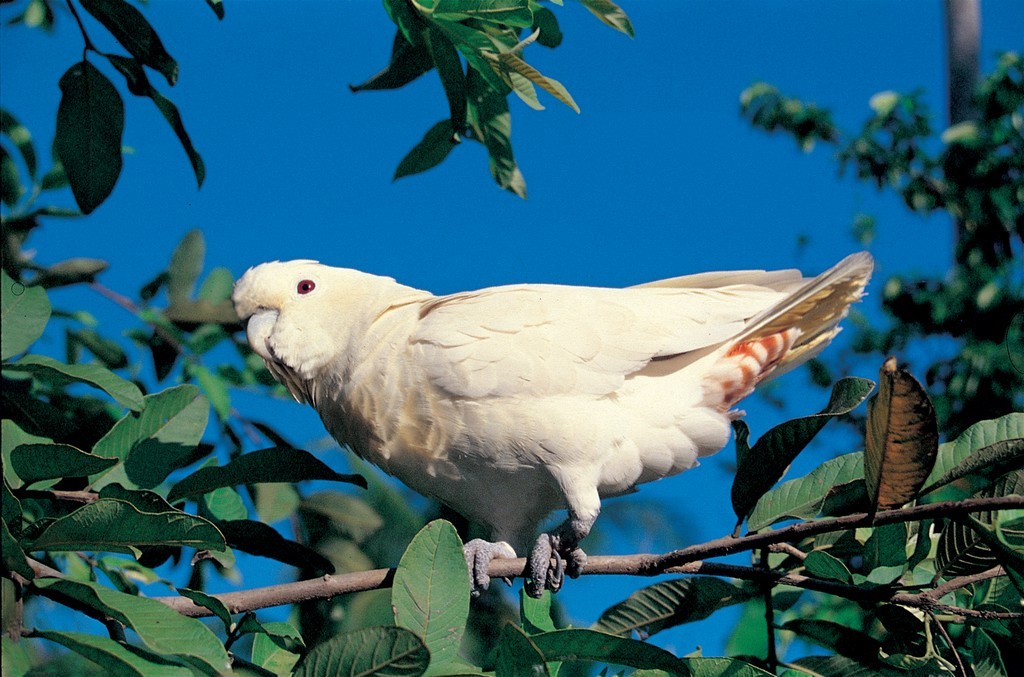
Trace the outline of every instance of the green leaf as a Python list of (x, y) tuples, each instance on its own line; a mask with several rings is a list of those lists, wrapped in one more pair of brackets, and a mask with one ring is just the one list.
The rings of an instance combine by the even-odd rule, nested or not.
[[(982, 471), (989, 465), (1002, 467), (1003, 460), (1012, 461), (1015, 453), (1019, 453), (1020, 440), (1024, 437), (1024, 413), (1010, 413), (998, 419), (981, 421), (969, 427), (954, 441), (940, 444), (935, 464), (927, 480), (927, 486), (921, 493), (927, 493), (969, 474)], [(999, 446), (1005, 442), (1008, 446)], [(986, 450), (984, 454), (978, 452)]]
[(332, 530), (341, 534), (358, 544), (362, 543), (386, 525), (381, 515), (363, 499), (337, 492), (319, 492), (302, 500), (298, 507), (305, 513), (315, 513), (323, 516), (330, 520)]
[(839, 654), (860, 660), (869, 664), (877, 662), (878, 653), (881, 648), (879, 642), (867, 634), (831, 621), (815, 619), (794, 619), (783, 624), (780, 628), (793, 632), (799, 636), (816, 644)]
[(1024, 464), (1024, 438), (1016, 438), (1001, 441), (980, 449), (973, 453), (922, 491), (924, 493), (943, 486), (970, 475), (982, 475), (986, 478), (994, 478), (1011, 470), (1020, 469)]
[(555, 48), (559, 46), (563, 39), (563, 35), (560, 29), (557, 18), (552, 11), (543, 7), (534, 10), (531, 31), (539, 31), (537, 43), (546, 47)]
[(422, 641), (413, 633), (403, 628), (393, 627), (372, 627), (338, 635), (316, 647), (306, 655), (297, 667), (293, 677), (320, 677), (324, 675), (348, 675), (402, 677), (423, 675), (430, 662), (430, 653)]
[(458, 144), (457, 138), (453, 130), (451, 121), (446, 119), (439, 122), (430, 129), (423, 138), (402, 160), (396, 169), (393, 180), (424, 172), (440, 164)]
[[(252, 656), (252, 662), (276, 674), (292, 674), (294, 668), (300, 657), (299, 653), (304, 647), (301, 635), (291, 624), (284, 622), (259, 623), (259, 632), (253, 637)], [(248, 614), (243, 621), (243, 626), (253, 616)]]
[(13, 209), (24, 194), (25, 189), (21, 182), (17, 166), (5, 147), (0, 144), (0, 201), (9, 208)]
[(627, 35), (631, 38), (635, 37), (635, 31), (628, 17), (623, 10), (610, 0), (577, 0), (601, 21), (607, 25)]
[(45, 379), (63, 384), (74, 382), (83, 383), (102, 390), (113, 398), (121, 405), (135, 412), (141, 411), (144, 405), (144, 397), (136, 385), (118, 376), (105, 367), (92, 364), (65, 364), (43, 355), (26, 355), (16, 362), (4, 365), (4, 371), (15, 371), (29, 373), (39, 379)]
[(4, 479), (0, 488), (2, 492), (2, 521), (11, 529), (11, 533), (16, 536), (21, 534), (23, 523), (23, 509), (20, 501), (14, 494), (8, 482)]
[(207, 353), (222, 342), (230, 340), (231, 335), (221, 326), (213, 324), (203, 324), (189, 334), (187, 343), (189, 347), (195, 354), (200, 355)]
[(469, 122), (474, 134), (473, 138), (483, 143), (488, 153), (490, 170), (495, 180), (501, 188), (508, 190), (522, 198), (526, 199), (526, 184), (513, 156), (510, 138), (511, 128), (511, 118), (507, 102), (503, 94), (491, 88), (475, 68), (467, 76), (469, 108)]
[(172, 254), (168, 271), (167, 292), (171, 305), (186, 302), (190, 300), (203, 267), (203, 263), (205, 255), (205, 243), (201, 230), (195, 229), (188, 232), (179, 243)]
[(431, 655), (431, 670), (437, 670), (448, 664), (459, 661), (458, 652), (468, 616), (470, 593), (469, 576), (461, 541), (452, 524), (442, 520), (435, 520), (423, 528), (414, 538), (403, 555), (395, 572), (392, 587), (392, 602), (396, 625), (408, 629), (423, 639)]
[[(180, 513), (177, 509), (172, 506), (160, 495), (148, 490), (127, 489), (118, 484), (109, 484), (99, 491), (100, 498), (116, 499), (129, 503), (142, 513)], [(152, 566), (157, 566), (176, 553), (176, 546), (159, 544), (142, 548), (139, 559)], [(226, 568), (233, 566), (234, 556), (230, 549), (223, 547), (210, 549), (209, 554), (216, 559), (219, 564)]]
[(673, 674), (690, 674), (686, 662), (677, 658), (670, 653), (655, 646), (636, 640), (584, 629), (571, 629), (554, 631), (532, 636), (531, 641), (541, 652), (547, 661), (597, 661), (644, 669), (661, 669)]
[(223, 19), (225, 15), (225, 9), (223, 5), (223, 0), (206, 0), (207, 5), (212, 9), (219, 20)]
[(215, 267), (209, 273), (203, 282), (197, 294), (197, 300), (204, 301), (214, 304), (226, 301), (230, 301), (233, 290), (234, 282), (234, 277), (229, 269), (222, 267)]
[[(579, 114), (580, 109), (564, 86), (559, 82), (543, 75), (512, 52), (506, 52), (497, 55), (498, 63), (507, 71), (516, 73), (543, 89)], [(513, 91), (519, 92), (518, 88), (513, 87)]]
[(908, 558), (906, 550), (909, 539), (908, 529), (906, 523), (894, 523), (873, 528), (869, 537), (864, 546), (863, 555), (863, 568), (870, 572), (867, 578), (869, 582), (880, 584), (887, 584), (898, 579), (902, 575), (908, 564)]
[(784, 677), (804, 677), (808, 674), (823, 677), (926, 677), (926, 675), (918, 672), (906, 672), (877, 665), (866, 664), (861, 661), (842, 656), (833, 655), (831, 656), (812, 656), (798, 659), (791, 664), (801, 669), (786, 672)]
[(828, 580), (834, 580), (848, 584), (853, 584), (853, 576), (847, 567), (842, 561), (826, 552), (816, 550), (809, 553), (803, 563), (805, 570), (815, 577)]
[(160, 484), (170, 472), (192, 461), (196, 449), (206, 427), (209, 415), (209, 405), (196, 387), (186, 384), (144, 397), (144, 406), (141, 412), (131, 412), (115, 424), (107, 434), (97, 442), (92, 451), (96, 455), (122, 459), (124, 463), (110, 471), (93, 484), (96, 489), (116, 481), (130, 487), (152, 488)]
[[(764, 434), (748, 452), (741, 455), (738, 444), (738, 462), (736, 475), (732, 488), (732, 504), (740, 523), (748, 516), (761, 497), (778, 481), (795, 458), (828, 421), (837, 416), (848, 413), (862, 402), (873, 389), (873, 383), (865, 379), (851, 377), (842, 379), (834, 385), (828, 405), (816, 414), (787, 421), (774, 427)], [(746, 434), (746, 424), (737, 420), (733, 425), (738, 441), (741, 429)]]
[(178, 75), (178, 66), (174, 59), (168, 54), (156, 32), (140, 11), (124, 0), (80, 0), (82, 7), (96, 18), (102, 24), (133, 57), (143, 64), (161, 73), (172, 87), (176, 82)]
[(38, 579), (34, 585), (45, 594), (54, 594), (69, 597), (109, 616), (135, 631), (146, 649), (158, 654), (176, 656), (205, 673), (214, 674), (229, 672), (230, 665), (227, 653), (215, 634), (200, 621), (183, 616), (162, 603), (154, 600), (118, 592), (94, 583), (65, 579)]
[(668, 628), (706, 618), (721, 608), (746, 601), (754, 595), (749, 590), (716, 578), (684, 578), (660, 582), (632, 593), (627, 599), (606, 610), (591, 629), (615, 635), (628, 636), (635, 632), (643, 639)]
[(299, 506), (300, 498), (294, 486), (287, 484), (272, 484), (263, 483), (252, 485), (253, 501), (260, 520), (268, 524), (272, 524), (291, 515), (294, 510)]
[(139, 563), (134, 559), (117, 555), (103, 555), (95, 558), (96, 568), (104, 573), (119, 591), (131, 594), (139, 594), (138, 583), (149, 584), (160, 582), (166, 584), (154, 570)]
[(38, 272), (31, 282), (32, 286), (41, 286), (47, 288), (52, 288), (81, 283), (90, 283), (95, 281), (96, 276), (108, 268), (110, 263), (99, 259), (80, 257), (76, 257), (53, 264)]
[(524, 631), (511, 623), (506, 623), (501, 632), (497, 648), (495, 671), (495, 677), (517, 677), (523, 675), (529, 675), (537, 677), (549, 677), (551, 673), (546, 664), (544, 656), (538, 648)]
[(425, 41), (420, 41), (414, 46), (406, 39), (401, 30), (396, 33), (393, 43), (390, 61), (387, 67), (364, 82), (357, 85), (349, 85), (350, 90), (354, 92), (374, 90), (388, 90), (395, 89), (405, 86), (433, 68), (434, 64)]
[(119, 94), (107, 78), (87, 61), (82, 61), (69, 69), (60, 79), (62, 96), (58, 110), (54, 147), (64, 169), (77, 204), (83, 213), (88, 214), (95, 210), (111, 193), (120, 173), (122, 165), (121, 149), (124, 124), (124, 106)]
[(189, 668), (166, 659), (154, 653), (101, 636), (75, 632), (36, 630), (30, 636), (52, 641), (88, 659), (103, 669), (104, 673), (120, 677), (188, 677), (194, 674)]
[(532, 13), (529, 8), (529, 0), (421, 0), (416, 6), (424, 15), (436, 21), (459, 22), (469, 19), (474, 19), (481, 22), (500, 24), (507, 26), (528, 27), (532, 25)]
[(224, 487), (205, 494), (202, 498), (202, 507), (205, 513), (220, 521), (231, 520), (245, 520), (248, 516), (248, 511), (239, 493), (233, 488)]
[(218, 522), (217, 526), (223, 534), (227, 544), (236, 549), (255, 555), (266, 557), (299, 568), (326, 573), (334, 573), (334, 567), (331, 562), (315, 551), (299, 543), (285, 539), (273, 528), (263, 523), (250, 520), (227, 520)]
[(11, 454), (11, 460), (14, 470), (27, 486), (39, 481), (67, 477), (85, 477), (105, 470), (117, 463), (117, 459), (106, 458), (87, 453), (72, 446), (63, 444), (28, 444), (16, 447)]
[(188, 157), (199, 187), (201, 187), (205, 179), (205, 165), (186, 130), (180, 113), (176, 105), (152, 86), (143, 68), (136, 59), (110, 54), (106, 54), (107, 59), (125, 77), (130, 92), (135, 95), (150, 98), (171, 128)]
[(863, 479), (863, 452), (856, 452), (838, 457), (825, 462), (806, 476), (785, 482), (762, 496), (758, 501), (748, 518), (748, 529), (754, 533), (784, 519), (810, 519), (819, 514), (829, 497), (837, 494), (842, 486), (859, 479)]
[[(83, 346), (97, 358), (107, 369), (121, 369), (129, 366), (128, 356), (120, 346), (115, 342), (102, 336), (90, 329), (81, 329), (74, 331), (68, 331), (67, 336), (69, 343)], [(68, 358), (68, 364), (74, 361)]]
[(196, 380), (208, 399), (219, 420), (223, 422), (231, 418), (231, 404), (227, 386), (221, 378), (200, 364), (192, 364), (188, 369)]
[(976, 627), (971, 633), (966, 643), (970, 651), (972, 669), (975, 677), (1002, 677), (1008, 674), (998, 647), (985, 630)]
[(14, 471), (11, 462), (11, 455), (14, 448), (23, 444), (52, 443), (51, 439), (30, 434), (21, 429), (14, 421), (5, 418), (0, 423), (0, 448), (2, 452), (3, 480), (12, 488), (20, 488), (24, 484)]
[(225, 546), (224, 538), (213, 524), (204, 519), (178, 511), (154, 513), (143, 512), (130, 503), (119, 499), (101, 498), (51, 522), (42, 533), (25, 546), (28, 551), (72, 551), (76, 550), (116, 552), (138, 555), (141, 548), (149, 546), (181, 546), (204, 550), (223, 550)]
[(465, 129), (467, 121), (467, 106), (466, 75), (457, 51), (450, 39), (441, 31), (437, 29), (428, 29), (425, 41), (431, 58), (435, 64), (449, 104), (451, 127), (454, 133), (460, 133)]
[(926, 480), (934, 465), (938, 447), (937, 422), (933, 406), (924, 389), (908, 371), (897, 368), (896, 359), (890, 356), (881, 368), (878, 395), (869, 402), (865, 439), (865, 480), (872, 509), (887, 509), (900, 507), (914, 498)]
[(417, 46), (421, 44), (422, 31), (425, 26), (425, 21), (407, 0), (383, 0), (385, 9), (391, 19), (399, 29), (399, 31), (409, 44)]
[(172, 512), (178, 512), (173, 506), (160, 495), (152, 491), (136, 489), (128, 489), (116, 483), (103, 487), (98, 493), (101, 498), (110, 498), (125, 501), (135, 506), (139, 511), (151, 513)]
[(691, 677), (766, 677), (773, 674), (741, 660), (729, 658), (713, 658), (696, 657), (682, 659), (689, 669)]
[[(26, 559), (26, 555), (17, 540), (12, 533), (6, 520), (0, 526), (2, 530), (2, 556), (5, 569), (17, 573), (26, 579), (31, 580), (34, 578), (34, 572), (31, 568)], [(19, 514), (18, 520), (22, 519)]]
[(285, 447), (272, 447), (240, 455), (224, 466), (202, 468), (174, 485), (168, 495), (168, 500), (173, 503), (181, 499), (208, 492), (218, 488), (266, 482), (294, 483), (307, 480), (326, 480), (353, 483), (366, 488), (365, 479), (358, 475), (346, 475), (337, 473), (307, 451)]
[(532, 635), (555, 630), (555, 625), (552, 619), (552, 593), (546, 589), (539, 598), (534, 598), (525, 593), (525, 588), (520, 588), (520, 618), (521, 626), (528, 634)]
[(8, 137), (16, 146), (21, 156), (30, 177), (35, 180), (38, 170), (36, 153), (29, 130), (23, 125), (7, 110), (0, 108), (0, 132)]
[(481, 25), (468, 26), (460, 23), (436, 22), (431, 26), (441, 29), (466, 60), (470, 68), (467, 72), (467, 99), (472, 102), (473, 94), (469, 79), (475, 76), (481, 78), (489, 88), (504, 99), (509, 89), (507, 84), (492, 65), (492, 60), (487, 58), (497, 51), (512, 48), (515, 44), (514, 39), (510, 42), (500, 39), (511, 34), (503, 33), (494, 34)]
[(13, 280), (4, 269), (0, 274), (0, 322), (4, 328), (0, 335), (0, 359), (6, 360), (25, 351), (42, 335), (51, 313), (51, 307), (45, 290), (38, 287), (26, 287), (22, 284)]
[[(947, 578), (978, 573), (998, 564), (1002, 564), (1017, 587), (1024, 593), (1024, 543), (1024, 539), (1021, 535), (1021, 511), (986, 511), (967, 516), (966, 519), (947, 522), (940, 536), (936, 557), (936, 575)], [(1002, 477), (991, 487), (980, 493), (981, 496), (1024, 495), (1024, 471), (1017, 470)]]
[(231, 632), (233, 628), (230, 611), (224, 603), (219, 599), (202, 591), (185, 588), (175, 588), (180, 595), (189, 599), (198, 606), (206, 608), (210, 611), (224, 624), (225, 632)]

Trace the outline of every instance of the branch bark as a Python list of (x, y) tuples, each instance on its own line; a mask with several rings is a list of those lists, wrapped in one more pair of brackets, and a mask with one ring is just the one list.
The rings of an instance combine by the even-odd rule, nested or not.
[[(996, 570), (947, 582), (935, 590), (915, 594), (901, 593), (885, 588), (866, 589), (833, 581), (760, 569), (703, 561), (708, 558), (798, 541), (811, 535), (860, 527), (956, 516), (974, 512), (1024, 507), (1024, 495), (944, 502), (877, 512), (873, 519), (867, 513), (800, 523), (779, 529), (740, 537), (726, 537), (663, 554), (642, 554), (623, 556), (590, 556), (583, 575), (628, 575), (651, 576), (663, 574), (717, 575), (756, 581), (768, 581), (826, 593), (860, 601), (888, 601), (918, 608), (934, 610), (961, 618), (1021, 618), (1022, 614), (1002, 614), (955, 607), (940, 603), (941, 596), (960, 587), (1005, 573)], [(377, 569), (215, 595), (234, 613), (331, 597), (342, 594), (390, 587), (395, 569)], [(492, 560), (489, 570), (491, 578), (522, 577), (526, 566), (526, 558)], [(209, 611), (186, 598), (170, 596), (155, 598), (183, 614), (196, 617), (210, 615)]]

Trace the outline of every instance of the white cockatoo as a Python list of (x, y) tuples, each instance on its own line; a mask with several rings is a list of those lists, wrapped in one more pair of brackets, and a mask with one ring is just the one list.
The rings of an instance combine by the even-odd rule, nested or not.
[[(631, 492), (638, 485), (685, 471), (727, 444), (736, 403), (766, 379), (792, 368), (820, 352), (839, 331), (838, 323), (861, 296), (874, 266), (870, 255), (859, 252), (811, 280), (794, 270), (701, 273), (622, 289), (530, 284), (504, 286), (442, 296), (401, 285), (392, 279), (304, 260), (265, 263), (249, 269), (234, 287), (233, 300), (252, 347), (296, 400), (310, 404), (337, 441), (412, 487), (490, 529), (491, 540), (474, 539), (465, 546), (474, 589), (487, 588), (489, 561), (530, 549), (528, 592), (535, 595), (561, 584), (563, 558), (569, 575), (578, 575), (586, 560), (578, 544), (590, 531), (600, 511), (601, 499)], [(557, 509), (567, 509), (567, 520), (551, 533), (534, 538), (540, 521)]]

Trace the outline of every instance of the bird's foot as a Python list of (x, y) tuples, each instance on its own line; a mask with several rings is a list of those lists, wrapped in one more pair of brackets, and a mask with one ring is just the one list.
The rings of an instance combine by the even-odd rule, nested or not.
[(572, 542), (557, 533), (553, 534), (540, 534), (529, 556), (528, 569), (528, 579), (525, 583), (526, 594), (538, 599), (546, 588), (556, 592), (561, 588), (566, 573), (572, 578), (580, 576), (586, 564), (587, 557), (584, 551)]
[[(477, 597), (484, 591), (488, 589), (491, 580), (488, 574), (489, 564), (493, 559), (510, 558), (517, 558), (514, 549), (505, 541), (491, 542), (481, 539), (473, 539), (464, 545), (464, 553), (469, 571), (472, 597)], [(512, 580), (504, 579), (507, 584), (512, 585)]]

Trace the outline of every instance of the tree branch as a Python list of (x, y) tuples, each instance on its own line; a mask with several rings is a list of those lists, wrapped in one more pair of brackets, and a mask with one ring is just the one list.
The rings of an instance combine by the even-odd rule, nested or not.
[(957, 669), (956, 677), (968, 677), (968, 673), (955, 644), (945, 628), (932, 611), (927, 611), (928, 616), (938, 629), (940, 634), (947, 646), (953, 654), (956, 661)]
[(21, 490), (14, 492), (19, 496), (27, 498), (46, 498), (56, 500), (65, 500), (70, 502), (86, 504), (96, 502), (99, 498), (99, 494), (95, 492), (91, 491), (51, 490)]
[(83, 59), (84, 61), (87, 51), (98, 51), (91, 40), (88, 34), (77, 10), (71, 0), (66, 0), (66, 3), (78, 26), (83, 38), (84, 43), (83, 54)]
[[(830, 594), (858, 601), (890, 602), (945, 613), (964, 619), (1023, 618), (1022, 614), (973, 610), (939, 603), (941, 596), (972, 583), (1005, 574), (999, 569), (951, 580), (933, 591), (913, 594), (895, 592), (890, 588), (865, 588), (798, 574), (784, 574), (763, 569), (702, 561), (707, 557), (716, 557), (802, 539), (810, 535), (871, 525), (871, 516), (866, 513), (802, 523), (767, 532), (738, 537), (727, 537), (660, 555), (594, 556), (588, 558), (585, 575), (633, 575), (686, 574), (727, 576), (747, 580), (772, 582)], [(234, 613), (331, 597), (341, 594), (391, 587), (394, 569), (377, 569), (215, 595)], [(878, 512), (872, 524), (879, 525), (1010, 508), (1024, 508), (1024, 495), (952, 501)], [(488, 571), (492, 578), (523, 577), (526, 558), (492, 560)], [(155, 598), (188, 616), (207, 616), (209, 611), (182, 597), (159, 597)]]
[[(92, 282), (89, 286), (95, 291), (101, 295), (135, 316), (140, 319), (141, 308), (130, 299), (122, 294), (113, 290), (98, 282)], [(153, 328), (154, 332), (170, 346), (180, 355), (185, 355), (185, 350), (180, 341), (163, 327), (153, 322), (142, 320), (147, 324)]]

